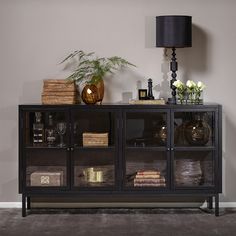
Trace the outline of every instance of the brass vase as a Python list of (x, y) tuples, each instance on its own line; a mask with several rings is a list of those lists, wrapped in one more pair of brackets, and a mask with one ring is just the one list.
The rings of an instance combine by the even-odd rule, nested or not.
[(97, 83), (93, 84), (88, 84), (83, 88), (82, 93), (82, 99), (85, 104), (95, 104), (99, 102), (101, 105), (104, 95), (104, 83), (102, 79), (100, 79)]
[(103, 79), (100, 79), (95, 85), (97, 88), (97, 103), (98, 101), (101, 105), (104, 95), (104, 83)]
[(89, 84), (85, 86), (82, 91), (82, 99), (85, 104), (92, 105), (97, 103), (98, 97), (98, 91), (97, 87), (93, 84)]

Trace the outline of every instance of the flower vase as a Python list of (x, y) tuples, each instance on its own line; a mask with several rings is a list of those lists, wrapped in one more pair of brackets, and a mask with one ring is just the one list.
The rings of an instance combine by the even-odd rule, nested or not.
[(200, 105), (204, 104), (203, 103), (203, 100), (201, 95), (203, 94), (200, 92), (196, 92), (195, 95), (194, 103)]
[(176, 103), (182, 105), (186, 104), (186, 99), (184, 98), (177, 97)]
[(194, 93), (195, 92), (188, 92), (187, 100), (187, 104), (195, 104)]
[(182, 104), (180, 105), (186, 104), (186, 97), (185, 92), (177, 92), (177, 98), (176, 103), (178, 104)]

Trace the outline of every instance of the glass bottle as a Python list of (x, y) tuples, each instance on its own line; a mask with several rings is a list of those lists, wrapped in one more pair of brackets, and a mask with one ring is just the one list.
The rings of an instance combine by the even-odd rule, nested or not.
[(209, 125), (205, 120), (202, 113), (196, 113), (193, 120), (189, 121), (185, 126), (184, 134), (185, 132), (185, 137), (189, 145), (197, 145), (195, 146), (205, 145), (209, 142), (211, 134), (211, 129)]
[(35, 146), (39, 146), (43, 145), (44, 139), (44, 124), (42, 122), (42, 113), (40, 112), (35, 112), (35, 121), (33, 125), (33, 145)]
[(45, 130), (45, 134), (46, 138), (45, 140), (48, 146), (50, 147), (55, 145), (56, 138), (56, 134), (53, 120), (53, 116), (50, 114), (48, 118), (48, 125), (46, 129)]

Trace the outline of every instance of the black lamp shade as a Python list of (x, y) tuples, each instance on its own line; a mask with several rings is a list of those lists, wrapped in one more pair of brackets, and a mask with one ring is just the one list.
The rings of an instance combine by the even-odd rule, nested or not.
[(156, 19), (156, 47), (175, 48), (191, 47), (192, 45), (192, 17), (190, 16), (174, 15), (170, 15), (166, 16), (157, 16)]

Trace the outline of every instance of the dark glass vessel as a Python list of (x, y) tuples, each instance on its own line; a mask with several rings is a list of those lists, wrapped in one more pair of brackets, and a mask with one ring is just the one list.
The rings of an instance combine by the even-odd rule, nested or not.
[(184, 130), (184, 134), (187, 141), (190, 145), (200, 146), (202, 145), (206, 145), (208, 142), (210, 138), (211, 134), (211, 129), (209, 125), (204, 119), (203, 114), (199, 113), (197, 113), (194, 117), (194, 119), (186, 123)]

